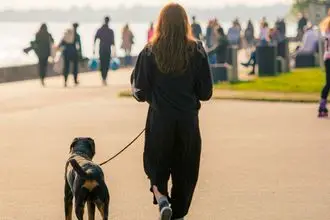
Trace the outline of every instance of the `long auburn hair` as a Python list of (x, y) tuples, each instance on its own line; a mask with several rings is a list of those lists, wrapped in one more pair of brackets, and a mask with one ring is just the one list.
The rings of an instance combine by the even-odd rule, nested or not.
[(189, 23), (187, 14), (184, 8), (180, 5), (176, 3), (169, 3), (161, 10), (156, 27), (154, 35), (151, 41), (152, 49), (157, 65), (159, 69), (162, 73), (182, 73), (186, 70), (194, 48), (196, 44), (194, 38), (192, 34), (191, 27)]

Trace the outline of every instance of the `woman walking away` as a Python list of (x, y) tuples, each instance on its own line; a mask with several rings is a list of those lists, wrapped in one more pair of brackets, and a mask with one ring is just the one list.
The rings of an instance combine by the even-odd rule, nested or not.
[[(152, 43), (146, 45), (139, 55), (137, 63), (131, 77), (132, 89), (135, 99), (140, 102), (146, 101), (149, 105), (146, 127), (144, 155), (144, 168), (151, 184), (150, 189), (154, 196), (154, 204), (159, 204), (160, 220), (182, 220), (188, 213), (198, 178), (201, 152), (201, 141), (198, 112), (201, 106), (200, 101), (205, 101), (210, 99), (212, 95), (212, 80), (207, 55), (202, 45), (194, 40), (186, 12), (180, 4), (170, 3), (163, 8), (160, 14)], [(172, 180), (171, 194), (168, 189), (168, 183), (170, 176)]]
[(330, 86), (330, 21), (329, 19), (326, 26), (325, 35), (325, 50), (324, 57), (326, 73), (326, 83), (321, 93), (321, 99), (319, 109), (319, 117), (327, 117), (328, 115), (327, 103), (327, 99), (329, 94)]
[(127, 23), (123, 29), (122, 34), (122, 43), (121, 47), (125, 52), (125, 66), (127, 66), (131, 64), (131, 54), (132, 46), (134, 43), (134, 36), (131, 30), (130, 29), (128, 24)]
[(51, 55), (52, 46), (54, 42), (54, 41), (51, 35), (48, 31), (47, 25), (46, 24), (42, 24), (39, 31), (36, 34), (35, 40), (33, 43), (33, 47), (35, 50), (38, 57), (39, 63), (39, 74), (42, 86), (44, 86), (45, 85), (44, 80), (47, 74), (48, 64), (48, 60)]
[(68, 29), (65, 33), (63, 38), (59, 46), (59, 47), (63, 49), (64, 63), (63, 76), (64, 74), (64, 87), (67, 87), (67, 81), (70, 70), (70, 65), (73, 64), (73, 72), (75, 85), (79, 84), (77, 77), (78, 71), (78, 58), (79, 58), (78, 54), (78, 50), (76, 42), (75, 31), (72, 29)]

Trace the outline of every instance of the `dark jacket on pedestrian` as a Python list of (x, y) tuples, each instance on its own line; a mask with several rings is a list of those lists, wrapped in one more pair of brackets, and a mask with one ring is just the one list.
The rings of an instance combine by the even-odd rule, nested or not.
[(47, 32), (43, 32), (39, 31), (36, 35), (35, 40), (32, 44), (33, 44), (33, 47), (39, 59), (45, 59), (51, 56), (51, 48), (54, 41), (51, 35)]
[(98, 38), (100, 42), (99, 47), (99, 49), (100, 53), (105, 52), (111, 53), (111, 46), (114, 45), (115, 45), (114, 34), (113, 30), (109, 28), (110, 27), (106, 24), (105, 24), (99, 29), (98, 29), (97, 33), (96, 33), (94, 41), (96, 41)]
[(210, 99), (212, 95), (212, 80), (211, 73), (206, 52), (204, 51), (203, 47), (198, 44), (193, 52), (194, 54), (185, 73), (171, 73), (163, 74), (157, 67), (155, 57), (152, 52), (152, 48), (148, 46), (139, 54), (136, 66), (131, 76), (131, 82), (133, 86), (133, 94), (136, 99), (141, 102), (147, 101), (150, 105), (151, 108), (157, 111), (169, 113), (173, 116), (178, 115), (193, 114), (197, 114), (201, 106), (200, 100), (204, 101)]
[(68, 29), (66, 32), (64, 37), (59, 46), (63, 48), (63, 55), (72, 58), (76, 57), (81, 58), (82, 58), (82, 52), (80, 35), (71, 29)]

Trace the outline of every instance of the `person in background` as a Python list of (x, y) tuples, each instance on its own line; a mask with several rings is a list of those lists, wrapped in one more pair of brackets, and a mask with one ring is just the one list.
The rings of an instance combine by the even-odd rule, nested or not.
[(212, 45), (212, 36), (214, 21), (212, 20), (211, 19), (208, 23), (208, 25), (206, 29), (205, 42), (206, 40), (205, 44), (206, 42), (206, 46), (210, 48)]
[(300, 16), (300, 18), (298, 22), (297, 33), (297, 40), (300, 41), (302, 40), (304, 33), (304, 29), (308, 22), (307, 18), (306, 18), (304, 13), (301, 13)]
[(286, 36), (286, 24), (284, 20), (285, 19), (282, 19), (278, 18), (275, 24), (276, 29), (278, 30), (281, 35), (281, 36), (285, 38)]
[(150, 27), (149, 27), (147, 35), (148, 35), (147, 38), (147, 40), (148, 44), (151, 40), (154, 34), (154, 25), (152, 21), (150, 24)]
[(286, 35), (287, 31), (285, 19), (283, 17), (280, 22), (280, 31), (284, 37), (288, 36)]
[[(218, 33), (217, 31), (220, 26), (217, 21), (217, 19), (214, 19), (209, 22), (209, 25), (207, 29), (206, 44), (207, 48), (210, 48), (217, 44), (218, 44)], [(210, 53), (209, 60), (210, 64), (214, 64), (217, 62), (216, 59), (216, 53), (212, 53), (211, 55)]]
[(278, 30), (279, 30), (280, 24), (281, 21), (279, 17), (278, 16), (275, 22), (275, 26), (277, 29)]
[(235, 18), (234, 22), (236, 26), (239, 30), (241, 32), (242, 31), (242, 27), (240, 23), (238, 16), (237, 18)]
[(239, 46), (240, 44), (240, 28), (237, 22), (235, 20), (232, 25), (233, 26), (229, 28), (227, 36), (230, 44), (232, 45)]
[(103, 84), (103, 85), (107, 86), (107, 79), (109, 68), (109, 64), (111, 59), (111, 55), (112, 49), (113, 47), (113, 51), (115, 51), (115, 47), (114, 49), (115, 43), (114, 36), (114, 32), (109, 26), (110, 19), (107, 15), (104, 20), (104, 24), (102, 26), (97, 32), (94, 39), (94, 55), (95, 53), (95, 45), (97, 40), (99, 40), (99, 50), (100, 68)]
[(326, 80), (325, 86), (323, 88), (321, 94), (321, 98), (319, 108), (319, 112), (318, 116), (321, 117), (326, 117), (328, 116), (327, 101), (329, 93), (330, 87), (330, 21), (328, 18), (327, 23), (327, 24), (324, 31), (325, 33), (325, 47), (324, 60), (325, 64)]
[(277, 50), (277, 56), (279, 56), (285, 59), (286, 55), (286, 41), (285, 43), (286, 37), (286, 24), (284, 20), (285, 19), (280, 19), (279, 17), (275, 25), (275, 29), (276, 31), (275, 36), (272, 36), (272, 42), (274, 38), (276, 38)]
[(328, 23), (330, 20), (330, 9), (329, 7), (327, 14), (328, 15), (324, 18), (323, 19), (320, 23), (319, 26), (321, 33), (321, 34), (325, 34), (326, 30), (327, 32), (328, 27)]
[(252, 66), (252, 71), (247, 74), (250, 75), (254, 75), (255, 73), (255, 67), (257, 62), (256, 57), (256, 50), (254, 47), (254, 49), (251, 53), (249, 60), (247, 63), (241, 63), (241, 65), (245, 66), (243, 67), (248, 67)]
[(54, 42), (52, 35), (48, 32), (48, 29), (46, 24), (42, 24), (39, 30), (36, 34), (35, 40), (33, 43), (33, 47), (38, 57), (39, 63), (39, 74), (42, 86), (44, 86), (45, 85), (44, 80), (47, 74), (48, 64), (48, 60), (51, 55), (52, 46)]
[(294, 55), (295, 56), (301, 54), (307, 54), (316, 53), (318, 48), (318, 36), (317, 32), (313, 30), (313, 26), (309, 21), (308, 23), (305, 27), (305, 33), (304, 33), (301, 46), (298, 47)]
[(131, 30), (130, 29), (128, 24), (126, 24), (123, 29), (122, 32), (122, 41), (121, 48), (124, 50), (125, 54), (125, 66), (131, 65), (131, 54), (132, 46), (134, 43), (134, 36)]
[(208, 52), (209, 56), (215, 54), (216, 54), (216, 59), (218, 64), (223, 64), (227, 62), (227, 54), (229, 43), (229, 42), (226, 35), (225, 34), (223, 28), (219, 27), (217, 30), (217, 40), (218, 38), (217, 44), (213, 46), (214, 47), (208, 49)]
[(192, 21), (191, 27), (193, 35), (196, 38), (194, 39), (201, 40), (202, 34), (202, 30), (200, 24), (196, 22), (196, 18), (194, 15), (192, 18), (193, 23)]
[(265, 20), (261, 22), (260, 29), (259, 40), (261, 45), (267, 45), (269, 41), (269, 31), (268, 22), (266, 22)]
[(212, 46), (218, 43), (218, 31), (217, 31), (221, 26), (216, 18), (213, 21), (212, 29), (211, 40), (211, 44)]
[(246, 41), (247, 45), (247, 49), (249, 49), (250, 50), (254, 43), (255, 38), (254, 35), (254, 27), (251, 20), (248, 20), (247, 28), (246, 29), (244, 33), (244, 37)]
[[(198, 179), (201, 153), (201, 138), (199, 126), (199, 111), (201, 107), (200, 101), (208, 101), (212, 95), (212, 78), (207, 55), (201, 43), (195, 39), (191, 32), (187, 15), (183, 7), (175, 3), (170, 3), (161, 10), (154, 38), (151, 43), (146, 46), (139, 55), (137, 63), (131, 76), (132, 92), (136, 100), (140, 102), (147, 102), (149, 106), (145, 132), (144, 163), (144, 169), (151, 183), (150, 189), (154, 197), (154, 204), (159, 204), (160, 220), (183, 220), (188, 213)], [(172, 180), (172, 190), (169, 194), (168, 184), (170, 176)]]
[(266, 16), (262, 17), (260, 24), (267, 24), (268, 26), (268, 22), (266, 17), (264, 17)]
[(74, 34), (75, 38), (76, 50), (77, 48), (78, 61), (82, 59), (83, 58), (82, 53), (82, 46), (80, 34), (79, 35), (78, 30), (79, 25), (78, 23), (74, 23), (73, 26)]
[(274, 45), (279, 45), (277, 44), (283, 41), (283, 39), (280, 32), (279, 31), (275, 26), (273, 29), (272, 27), (269, 31), (269, 42), (273, 44)]
[(77, 23), (73, 23), (74, 36), (75, 42), (75, 47), (77, 51), (77, 55), (76, 59), (73, 60), (74, 71), (73, 73), (75, 77), (75, 84), (78, 85), (79, 83), (78, 79), (79, 69), (79, 62), (83, 59), (82, 50), (82, 46), (80, 34), (79, 35), (78, 30), (79, 24)]
[(77, 33), (76, 30), (77, 26), (78, 25), (74, 25), (76, 28), (72, 29), (67, 29), (65, 33), (63, 38), (58, 47), (63, 49), (64, 65), (63, 76), (64, 74), (64, 87), (67, 87), (67, 81), (70, 70), (71, 64), (73, 65), (73, 73), (75, 86), (79, 84), (78, 79), (78, 69), (79, 59), (81, 52), (81, 48), (80, 37)]

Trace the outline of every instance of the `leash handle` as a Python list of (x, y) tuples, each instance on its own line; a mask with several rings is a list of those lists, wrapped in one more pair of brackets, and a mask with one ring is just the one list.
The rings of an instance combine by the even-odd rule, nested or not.
[(129, 144), (115, 155), (110, 158), (109, 159), (105, 161), (98, 165), (102, 166), (106, 164), (117, 157), (132, 145), (145, 131), (145, 127)]

